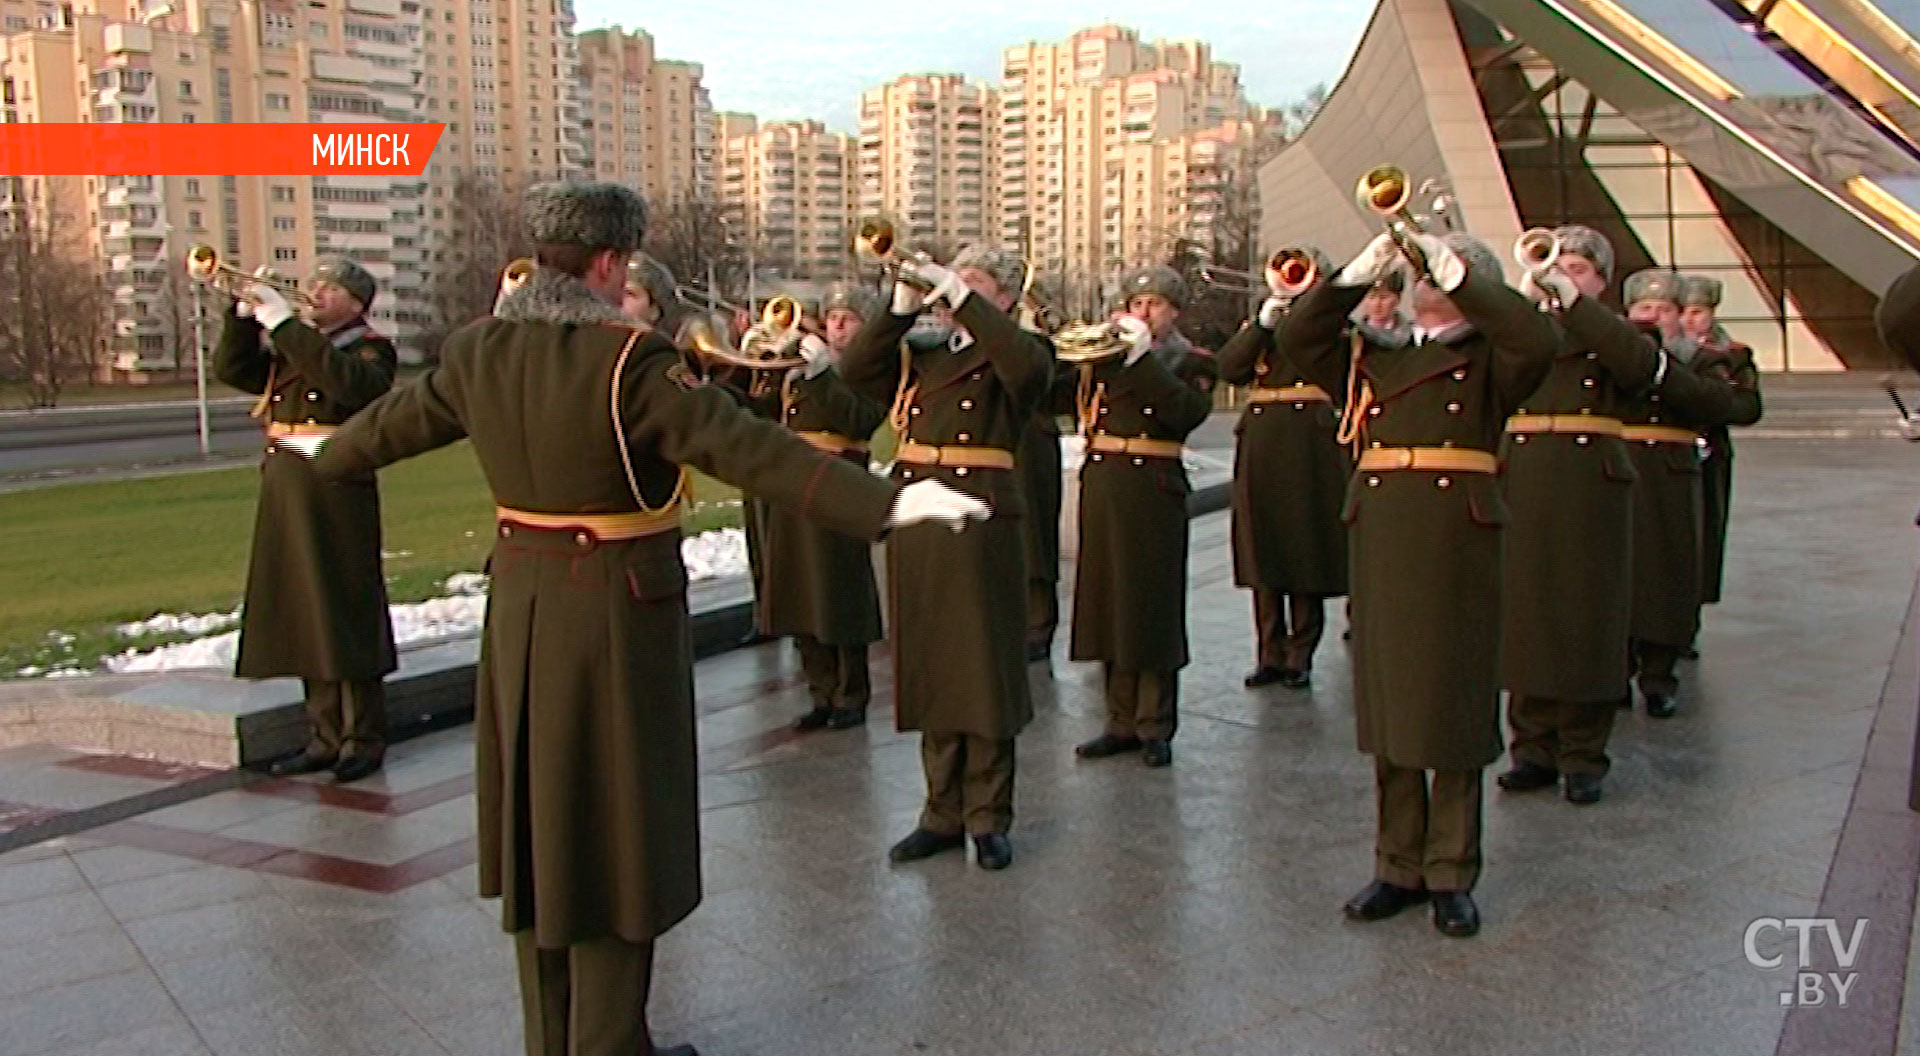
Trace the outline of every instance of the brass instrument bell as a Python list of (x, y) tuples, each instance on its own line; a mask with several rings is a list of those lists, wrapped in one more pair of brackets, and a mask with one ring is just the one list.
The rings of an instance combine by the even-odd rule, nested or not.
[(185, 268), (190, 278), (234, 299), (245, 300), (247, 287), (256, 283), (276, 289), (294, 303), (306, 306), (313, 304), (310, 295), (295, 282), (270, 274), (263, 269), (260, 273), (250, 274), (236, 266), (221, 259), (217, 250), (210, 244), (198, 243), (190, 247), (185, 257)]

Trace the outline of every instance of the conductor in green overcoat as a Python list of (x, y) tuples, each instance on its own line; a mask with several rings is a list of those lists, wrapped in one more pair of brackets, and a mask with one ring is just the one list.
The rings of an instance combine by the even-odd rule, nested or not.
[(340, 783), (365, 778), (382, 768), (387, 735), (383, 678), (398, 666), (381, 561), (382, 529), (377, 482), (370, 470), (329, 484), (315, 478), (309, 454), (346, 420), (392, 387), (397, 367), (396, 348), (364, 318), (378, 292), (374, 275), (350, 259), (332, 256), (319, 263), (307, 288), (304, 320), (278, 288), (254, 282), (228, 315), (213, 356), (215, 375), (227, 384), (260, 397), (252, 414), (265, 422), (266, 440), (236, 669), (240, 678), (300, 677), (311, 732), (301, 751), (272, 765), (273, 774), (285, 776), (331, 769)]
[[(867, 322), (843, 358), (841, 370), (854, 391), (891, 405), (890, 420), (899, 439), (892, 476), (902, 482), (938, 480), (985, 501), (995, 511), (989, 520), (958, 535), (933, 526), (892, 533), (888, 543), (887, 609), (893, 658), (897, 728), (920, 733), (927, 796), (918, 825), (889, 851), (893, 862), (911, 862), (963, 847), (971, 835), (978, 866), (995, 871), (1012, 863), (1010, 831), (1014, 814), (1015, 738), (1033, 716), (1026, 666), (1027, 590), (1025, 511), (1015, 454), (1052, 379), (1055, 356), (1047, 338), (1019, 326), (1011, 313), (1022, 284), (1024, 262), (1017, 252), (1001, 247), (969, 247), (950, 268), (927, 260), (904, 260), (888, 309)], [(939, 341), (905, 341), (921, 313), (931, 310)]]
[(680, 522), (688, 465), (742, 487), (842, 532), (869, 539), (922, 519), (984, 514), (982, 504), (934, 485), (901, 489), (740, 409), (728, 394), (701, 382), (662, 335), (630, 326), (618, 311), (629, 257), (643, 239), (648, 211), (638, 195), (617, 184), (540, 184), (526, 191), (525, 218), (540, 267), (489, 316), (449, 337), (437, 366), (362, 412), (323, 448), (314, 466), (322, 480), (343, 480), (464, 438), (470, 439), (497, 507), (490, 599), (477, 676), (475, 784), (480, 894), (503, 899), (503, 925), (515, 935), (528, 1056), (630, 1056), (655, 1052), (645, 1016), (654, 940), (691, 912), (701, 897), (697, 770), (689, 630)]
[(1378, 920), (1431, 898), (1435, 928), (1453, 937), (1476, 934), (1481, 916), (1470, 894), (1481, 868), (1482, 769), (1500, 756), (1499, 705), (1503, 531), (1508, 519), (1495, 454), (1505, 420), (1546, 375), (1558, 345), (1553, 323), (1502, 281), (1499, 264), (1487, 246), (1464, 233), (1405, 236), (1425, 263), (1412, 284), (1413, 342), (1397, 349), (1349, 338), (1348, 319), (1372, 285), (1403, 257), (1393, 240), (1382, 234), (1337, 275), (1306, 292), (1283, 323), (1281, 339), (1309, 380), (1330, 392), (1346, 392), (1352, 369), (1358, 371), (1342, 432), (1360, 451), (1343, 516), (1349, 528), (1353, 612), (1352, 657), (1359, 748), (1374, 757), (1378, 810), (1375, 879), (1343, 907), (1352, 920)]

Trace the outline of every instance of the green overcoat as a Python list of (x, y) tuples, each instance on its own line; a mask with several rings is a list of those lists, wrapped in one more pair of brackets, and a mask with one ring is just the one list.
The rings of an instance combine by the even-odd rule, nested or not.
[[(989, 503), (991, 518), (957, 533), (941, 525), (913, 525), (889, 536), (887, 606), (895, 675), (896, 722), (901, 731), (923, 730), (1003, 739), (1015, 736), (1033, 716), (1025, 662), (1027, 547), (1024, 499), (1017, 471), (922, 465), (897, 460), (892, 475), (902, 484), (933, 477)], [(1046, 338), (1020, 328), (1007, 314), (978, 296), (967, 296), (954, 320), (973, 341), (956, 350), (951, 344), (915, 353), (903, 351), (903, 341), (915, 318), (881, 311), (865, 323), (844, 356), (841, 369), (849, 385), (869, 399), (892, 406), (899, 396), (896, 425), (903, 442), (993, 448), (1016, 453), (1051, 380), (1055, 356)]]
[[(1189, 663), (1186, 617), (1190, 485), (1183, 459), (1088, 451), (1080, 471), (1079, 528), (1070, 659), (1078, 661), (1103, 661), (1122, 671), (1172, 672)], [(1093, 434), (1181, 443), (1209, 417), (1218, 370), (1213, 357), (1181, 339), (1156, 348), (1129, 366), (1080, 367), (1095, 372)]]
[[(1699, 626), (1702, 556), (1702, 472), (1699, 446), (1643, 439), (1627, 444), (1638, 473), (1634, 502), (1632, 638), (1683, 649), (1693, 642)], [(1660, 381), (1645, 397), (1623, 406), (1623, 419), (1631, 425), (1678, 426), (1698, 433), (1731, 420), (1736, 408), (1736, 393), (1730, 379), (1711, 370), (1694, 371), (1670, 355)]]
[[(1499, 725), (1502, 535), (1509, 516), (1496, 475), (1407, 470), (1362, 472), (1354, 474), (1343, 513), (1349, 528), (1355, 704), (1359, 748), (1402, 768), (1474, 770), (1496, 760), (1503, 748)], [(1450, 296), (1468, 324), (1422, 345), (1386, 349), (1362, 334), (1358, 367), (1375, 401), (1363, 417), (1365, 444), (1392, 447), (1451, 447), (1493, 454), (1508, 416), (1539, 386), (1557, 350), (1558, 334), (1546, 316), (1499, 281), (1470, 274)], [(1366, 290), (1323, 283), (1302, 296), (1282, 326), (1281, 339), (1309, 380), (1332, 392), (1345, 392), (1353, 355), (1347, 322)]]
[[(648, 942), (687, 915), (701, 899), (697, 759), (685, 573), (678, 528), (626, 541), (602, 540), (590, 532), (516, 527), (508, 516), (497, 527), (490, 600), (479, 665), (475, 732), (480, 894), (503, 897), (503, 924), (549, 949), (610, 936)], [(881, 536), (897, 489), (869, 473), (810, 447), (772, 422), (753, 418), (716, 386), (702, 384), (663, 337), (635, 332), (579, 281), (545, 267), (503, 303), (496, 316), (472, 323), (448, 338), (438, 366), (365, 410), (324, 448), (314, 467), (325, 479), (343, 479), (468, 437), (498, 506), (541, 514), (625, 513), (666, 503), (685, 464), (856, 536)]]
[[(773, 636), (806, 635), (830, 646), (869, 645), (883, 637), (870, 543), (827, 528), (792, 509), (770, 504), (761, 512), (758, 605), (761, 632)], [(830, 368), (810, 380), (795, 378), (782, 385), (775, 412), (779, 422), (795, 432), (826, 432), (857, 441), (863, 446), (840, 456), (865, 471), (870, 461), (865, 444), (885, 418), (885, 408), (854, 393), (836, 370)]]
[[(329, 485), (315, 478), (306, 454), (270, 440), (265, 444), (236, 669), (241, 678), (299, 677), (328, 681), (362, 681), (380, 678), (396, 669), (396, 652), (381, 561), (382, 531), (377, 483), (371, 471)], [(287, 320), (268, 335), (257, 321), (229, 313), (213, 355), (215, 375), (228, 385), (263, 397), (268, 421), (298, 425), (339, 425), (392, 387), (398, 365), (393, 343), (356, 320), (326, 336), (297, 319)]]
[[(1340, 514), (1352, 472), (1353, 460), (1337, 439), (1339, 416), (1333, 402), (1304, 401), (1247, 404), (1236, 426), (1230, 529), (1235, 585), (1300, 595), (1341, 596), (1348, 591), (1348, 539)], [(1279, 330), (1263, 327), (1255, 319), (1223, 345), (1218, 360), (1222, 380), (1233, 385), (1285, 388), (1305, 383), (1305, 377), (1280, 343)], [(1344, 399), (1344, 392), (1331, 392), (1334, 402)]]
[[(1575, 701), (1612, 701), (1627, 693), (1629, 629), (1632, 600), (1632, 498), (1636, 474), (1624, 440), (1602, 432), (1508, 432), (1502, 448), (1506, 497), (1511, 519), (1506, 534), (1503, 659), (1505, 688), (1512, 694)], [(1545, 381), (1522, 402), (1519, 413), (1533, 415), (1591, 415), (1617, 419), (1623, 405), (1649, 387), (1659, 362), (1657, 348), (1636, 327), (1591, 298), (1579, 297), (1559, 317), (1563, 340)]]
[(1729, 421), (1707, 430), (1707, 456), (1702, 465), (1703, 530), (1702, 603), (1716, 603), (1721, 599), (1728, 525), (1730, 519), (1734, 450), (1728, 425), (1751, 426), (1760, 420), (1763, 412), (1759, 375), (1750, 347), (1731, 341), (1721, 345), (1701, 348), (1690, 365), (1694, 370), (1716, 372), (1733, 383), (1736, 403)]

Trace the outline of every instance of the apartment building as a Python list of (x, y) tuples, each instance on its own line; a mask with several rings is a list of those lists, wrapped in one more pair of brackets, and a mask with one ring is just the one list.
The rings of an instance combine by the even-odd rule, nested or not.
[(856, 154), (852, 137), (829, 131), (819, 121), (780, 121), (761, 124), (750, 115), (727, 113), (716, 118), (720, 145), (719, 204), (729, 226), (743, 235), (753, 251), (755, 270), (779, 281), (822, 282), (845, 278), (849, 272), (851, 237), (855, 206), (853, 165)]
[[(1262, 113), (1248, 104), (1235, 65), (1213, 61), (1209, 46), (1197, 41), (1144, 42), (1133, 29), (1110, 25), (1085, 29), (1061, 43), (1030, 43), (1005, 49), (999, 100), (999, 197), (994, 219), (1002, 242), (1025, 246), (1043, 275), (1058, 276), (1067, 285), (1109, 282), (1128, 266), (1164, 255), (1177, 238), (1200, 238), (1218, 211), (1218, 178), (1238, 175), (1227, 157), (1242, 140), (1269, 126)], [(1094, 300), (1090, 289), (1078, 299)]]
[(595, 179), (619, 182), (638, 188), (650, 202), (660, 205), (682, 198), (711, 198), (715, 193), (715, 120), (709, 93), (702, 84), (703, 68), (697, 63), (657, 58), (653, 38), (642, 30), (627, 31), (618, 26), (579, 34), (581, 116), (587, 170)]
[(911, 246), (936, 244), (953, 248), (985, 240), (992, 231), (991, 210), (998, 174), (990, 133), (996, 108), (995, 92), (989, 86), (952, 74), (904, 76), (861, 93), (857, 204), (860, 215), (886, 213), (902, 226), (901, 240)]

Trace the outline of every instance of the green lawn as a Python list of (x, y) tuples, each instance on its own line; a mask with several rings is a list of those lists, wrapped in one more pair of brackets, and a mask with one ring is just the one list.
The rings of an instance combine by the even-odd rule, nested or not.
[[(63, 485), (0, 495), (0, 678), (28, 665), (46, 667), (72, 658), (91, 668), (99, 655), (128, 647), (114, 636), (113, 625), (163, 612), (225, 612), (238, 605), (243, 589), (258, 477), (256, 467), (148, 479)], [(492, 506), (477, 465), (465, 443), (399, 464), (380, 473), (390, 589), (395, 602), (432, 597), (449, 573), (480, 569), (492, 538)], [(686, 518), (688, 534), (739, 523), (738, 493), (729, 487), (696, 474), (693, 502)], [(73, 636), (71, 641), (48, 638), (55, 632)]]

